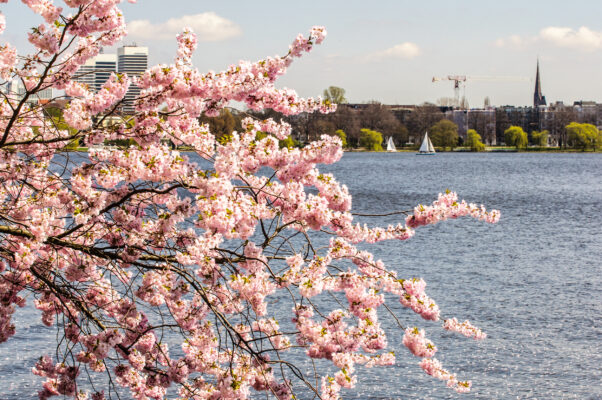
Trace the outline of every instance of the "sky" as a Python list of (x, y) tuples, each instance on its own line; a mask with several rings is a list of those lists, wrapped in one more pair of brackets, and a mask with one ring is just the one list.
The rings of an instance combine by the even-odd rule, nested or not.
[[(602, 3), (598, 0), (519, 0), (490, 1), (380, 0), (367, 1), (339, 0), (272, 1), (138, 0), (136, 4), (122, 4), (129, 31), (127, 42), (149, 47), (151, 64), (170, 63), (176, 51), (175, 35), (185, 26), (191, 26), (198, 36), (199, 45), (193, 60), (200, 71), (218, 71), (241, 59), (254, 60), (287, 52), (288, 46), (298, 33), (307, 33), (313, 25), (324, 25), (329, 33), (327, 39), (311, 53), (293, 64), (286, 75), (279, 79), (277, 86), (293, 88), (304, 97), (316, 96), (329, 86), (343, 87), (350, 102), (378, 101), (387, 104), (419, 104), (453, 96), (453, 82), (446, 80), (432, 82), (433, 77), (464, 75), (469, 77), (461, 91), (472, 107), (482, 107), (485, 97), (489, 97), (492, 105), (532, 105), (536, 62), (539, 57), (542, 90), (548, 102), (588, 100), (602, 102)], [(27, 47), (26, 31), (42, 21), (18, 0), (11, 0), (6, 4), (0, 4), (0, 11), (6, 15), (7, 28), (0, 42), (8, 41), (20, 47)]]

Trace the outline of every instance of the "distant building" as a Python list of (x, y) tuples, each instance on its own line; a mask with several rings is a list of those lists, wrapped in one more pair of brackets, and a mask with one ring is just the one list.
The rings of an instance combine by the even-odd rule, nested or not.
[[(11, 98), (15, 100), (20, 101), (24, 96), (26, 92), (25, 86), (21, 80), (16, 78), (8, 82), (7, 89), (7, 95)], [(32, 95), (28, 98), (27, 102), (34, 103), (42, 103), (47, 102), (53, 98), (53, 89), (49, 87), (39, 91)]]
[(117, 59), (115, 54), (100, 54), (95, 57), (95, 75), (94, 90), (99, 91), (104, 83), (109, 79), (111, 74), (117, 72)]
[(540, 110), (533, 107), (519, 107), (507, 105), (496, 108), (496, 138), (498, 144), (505, 143), (504, 132), (511, 126), (520, 126), (525, 132), (529, 133), (535, 130), (540, 130), (539, 126)]
[(572, 122), (586, 123), (594, 125), (598, 127), (598, 129), (602, 129), (602, 105), (593, 101), (577, 101), (570, 105), (565, 105), (563, 102), (559, 101), (549, 105), (541, 110), (539, 122), (540, 124), (540, 130), (546, 130), (550, 133), (549, 140), (550, 145), (555, 146), (566, 146), (568, 139), (565, 127)]
[(18, 78), (15, 78), (9, 82), (8, 85), (8, 95), (14, 99), (18, 99), (19, 100), (24, 96), (25, 92), (25, 88), (23, 84)]
[(467, 136), (467, 132), (469, 128), (468, 119), (468, 110), (464, 109), (451, 109), (444, 112), (445, 118), (455, 123), (458, 127), (458, 136), (464, 140), (465, 140)]
[(542, 95), (540, 78), (539, 65), (539, 61), (537, 61), (536, 76), (534, 94), (534, 107), (536, 108), (540, 106), (545, 106), (547, 105), (545, 96)]
[[(148, 67), (148, 48), (135, 45), (126, 45), (118, 49), (117, 54), (106, 54), (102, 53), (90, 59), (83, 65), (79, 69), (75, 79), (78, 82), (86, 84), (91, 91), (98, 92), (109, 78), (111, 74), (117, 72), (127, 74), (130, 78), (142, 74)], [(135, 98), (140, 94), (140, 89), (135, 85), (131, 84), (124, 99), (122, 110), (127, 113), (133, 113), (134, 109), (133, 103)]]
[[(124, 46), (118, 49), (117, 57), (118, 59), (118, 69), (119, 73), (127, 73), (129, 77), (137, 76), (145, 72), (148, 67), (148, 47), (142, 47), (135, 45)], [(131, 84), (127, 92), (124, 101), (123, 111), (127, 113), (134, 113), (134, 107), (133, 103), (135, 98), (140, 94), (140, 88), (133, 84)]]
[(94, 90), (95, 84), (95, 62), (94, 58), (86, 60), (86, 63), (79, 68), (74, 78), (74, 81), (84, 84), (91, 90)]
[(101, 89), (103, 84), (108, 80), (111, 74), (117, 72), (117, 58), (115, 54), (106, 54), (102, 53), (90, 59), (83, 65), (79, 68), (75, 81), (86, 84), (91, 91), (97, 92)]

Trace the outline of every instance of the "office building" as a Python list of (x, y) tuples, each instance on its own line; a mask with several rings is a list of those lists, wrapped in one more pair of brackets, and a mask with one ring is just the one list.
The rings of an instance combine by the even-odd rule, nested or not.
[(115, 54), (104, 54), (102, 53), (90, 59), (83, 65), (79, 69), (76, 75), (76, 81), (86, 84), (91, 91), (97, 92), (101, 89), (103, 84), (108, 80), (111, 74), (117, 71), (117, 58)]
[[(21, 80), (17, 78), (15, 78), (7, 83), (7, 95), (14, 100), (19, 101), (23, 98), (26, 92), (25, 86)], [(34, 94), (30, 95), (27, 101), (30, 103), (47, 102), (53, 98), (53, 89), (50, 87), (48, 87), (38, 91)]]
[[(135, 45), (122, 46), (118, 51), (117, 55), (118, 61), (118, 69), (119, 73), (126, 73), (131, 78), (139, 75), (146, 71), (148, 64), (148, 48)], [(133, 103), (135, 98), (140, 94), (140, 88), (133, 84), (131, 84), (126, 94), (124, 101), (123, 111), (127, 113), (133, 113), (134, 107)]]
[(117, 70), (117, 59), (115, 54), (100, 54), (95, 57), (95, 74), (94, 89), (96, 92), (100, 90), (102, 86), (110, 77), (111, 73), (115, 73)]

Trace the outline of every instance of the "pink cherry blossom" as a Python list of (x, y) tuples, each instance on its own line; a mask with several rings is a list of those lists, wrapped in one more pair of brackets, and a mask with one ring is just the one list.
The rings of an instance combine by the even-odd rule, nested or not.
[(428, 374), (438, 379), (446, 381), (446, 385), (451, 388), (455, 389), (459, 393), (465, 393), (469, 392), (472, 385), (471, 381), (458, 381), (455, 376), (446, 370), (442, 368), (441, 363), (437, 359), (433, 358), (424, 358), (420, 363), (420, 367)]
[(420, 330), (415, 327), (413, 328), (406, 328), (403, 339), (403, 343), (415, 356), (431, 358), (436, 353), (437, 349), (431, 341), (425, 338), (425, 334), (424, 330)]
[(3, 79), (8, 80), (12, 71), (15, 66), (17, 62), (17, 53), (16, 49), (9, 44), (0, 45), (0, 77)]
[(414, 210), (414, 214), (406, 218), (406, 224), (410, 227), (414, 228), (422, 225), (433, 224), (451, 218), (456, 218), (462, 216), (468, 215), (474, 218), (491, 223), (495, 223), (499, 221), (500, 216), (500, 212), (496, 210), (487, 211), (483, 206), (478, 207), (474, 204), (468, 204), (463, 200), (458, 203), (458, 197), (456, 193), (448, 191), (444, 194), (439, 193), (439, 198), (430, 206), (419, 205)]
[(461, 323), (455, 318), (444, 320), (444, 329), (452, 331), (457, 332), (465, 336), (474, 338), (476, 340), (481, 340), (486, 338), (487, 334), (483, 332), (478, 328), (474, 326), (467, 320)]
[[(38, 394), (41, 399), (56, 397), (101, 400), (118, 385), (134, 399), (163, 399), (176, 393), (183, 399), (246, 399), (264, 395), (291, 400), (300, 384), (325, 399), (337, 399), (359, 384), (365, 368), (384, 368), (395, 364), (395, 355), (389, 348), (389, 331), (381, 321), (393, 314), (401, 326), (408, 317), (437, 321), (443, 312), (427, 294), (424, 279), (401, 277), (403, 271), (370, 253), (370, 244), (386, 240), (408, 240), (416, 234), (415, 228), (466, 215), (495, 224), (500, 212), (460, 201), (454, 192), (443, 193), (429, 206), (418, 205), (406, 219), (385, 227), (361, 225), (354, 218), (351, 190), (320, 166), (337, 162), (343, 155), (340, 138), (327, 135), (301, 148), (279, 146), (292, 132), (291, 125), (281, 119), (246, 117), (240, 128), (225, 139), (199, 120), (200, 115), (214, 116), (236, 101), (253, 110), (270, 109), (289, 116), (305, 112), (333, 112), (337, 106), (320, 98), (304, 98), (276, 83), (294, 61), (324, 41), (326, 29), (318, 26), (295, 38), (283, 55), (233, 64), (220, 71), (200, 72), (192, 62), (198, 39), (187, 27), (175, 38), (178, 48), (171, 64), (152, 66), (136, 77), (113, 73), (97, 92), (78, 81), (86, 62), (126, 37), (126, 21), (118, 0), (63, 0), (59, 8), (50, 0), (22, 0), (39, 19), (27, 37), (34, 50), (28, 55), (7, 44), (0, 46), (0, 79), (24, 83), (24, 97), (8, 96), (0, 104), (0, 328), (0, 342), (9, 341), (17, 333), (13, 317), (30, 297), (42, 323), (58, 333), (57, 350), (38, 359), (31, 372), (44, 378)], [(403, 343), (414, 355), (425, 358), (419, 366), (458, 392), (470, 390), (471, 381), (459, 381), (432, 358), (437, 349), (421, 328), (405, 328)], [(298, 358), (319, 359), (326, 368), (306, 377), (288, 373)], [(486, 335), (468, 321), (446, 320), (443, 328), (480, 340)], [(59, 111), (34, 101), (48, 87), (69, 98)], [(291, 320), (276, 321), (274, 311), (284, 297), (293, 304)], [(141, 89), (132, 113), (125, 113), (122, 104), (132, 83)], [(75, 156), (65, 148), (79, 143), (89, 146), (88, 154)], [(407, 310), (394, 310), (385, 303), (393, 295)], [(100, 387), (93, 393), (84, 392), (88, 378)], [(0, 34), (7, 24), (0, 13)]]

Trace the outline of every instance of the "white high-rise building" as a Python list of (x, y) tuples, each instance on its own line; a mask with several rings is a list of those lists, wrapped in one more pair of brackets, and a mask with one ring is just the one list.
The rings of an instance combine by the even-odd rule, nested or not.
[[(135, 45), (128, 45), (119, 48), (117, 54), (100, 54), (88, 60), (78, 71), (76, 81), (86, 84), (92, 92), (98, 92), (102, 86), (109, 78), (112, 72), (126, 73), (131, 78), (139, 75), (148, 69), (148, 48)], [(129, 113), (134, 112), (133, 101), (140, 93), (140, 89), (136, 86), (132, 84), (129, 88), (124, 99), (122, 110)]]
[(99, 54), (94, 58), (95, 62), (95, 76), (94, 89), (96, 92), (100, 90), (102, 86), (109, 78), (112, 73), (117, 72), (117, 58), (115, 54)]
[[(126, 73), (130, 78), (141, 75), (148, 67), (148, 48), (135, 45), (126, 45), (118, 49), (117, 58), (118, 56), (118, 69), (119, 73)], [(134, 112), (133, 101), (140, 93), (140, 89), (135, 85), (131, 84), (125, 96), (123, 110), (127, 113)]]
[(116, 54), (104, 54), (102, 53), (90, 59), (83, 65), (79, 69), (76, 75), (76, 81), (86, 84), (92, 92), (98, 92), (102, 86), (108, 79), (112, 73), (117, 71), (117, 58)]
[(17, 78), (12, 79), (14, 80), (9, 81), (8, 86), (8, 94), (12, 96), (14, 100), (15, 99), (19, 99), (19, 100), (24, 96), (25, 92), (25, 88), (21, 80)]
[[(24, 96), (26, 92), (25, 86), (20, 79), (16, 78), (8, 82), (7, 89), (7, 95), (14, 100), (20, 101)], [(39, 101), (47, 101), (53, 99), (53, 89), (50, 87), (41, 90), (32, 95), (28, 98), (27, 102), (35, 103)]]
[(93, 58), (87, 60), (85, 64), (80, 67), (75, 75), (74, 80), (80, 83), (86, 84), (90, 90), (94, 90), (95, 84), (95, 62)]

